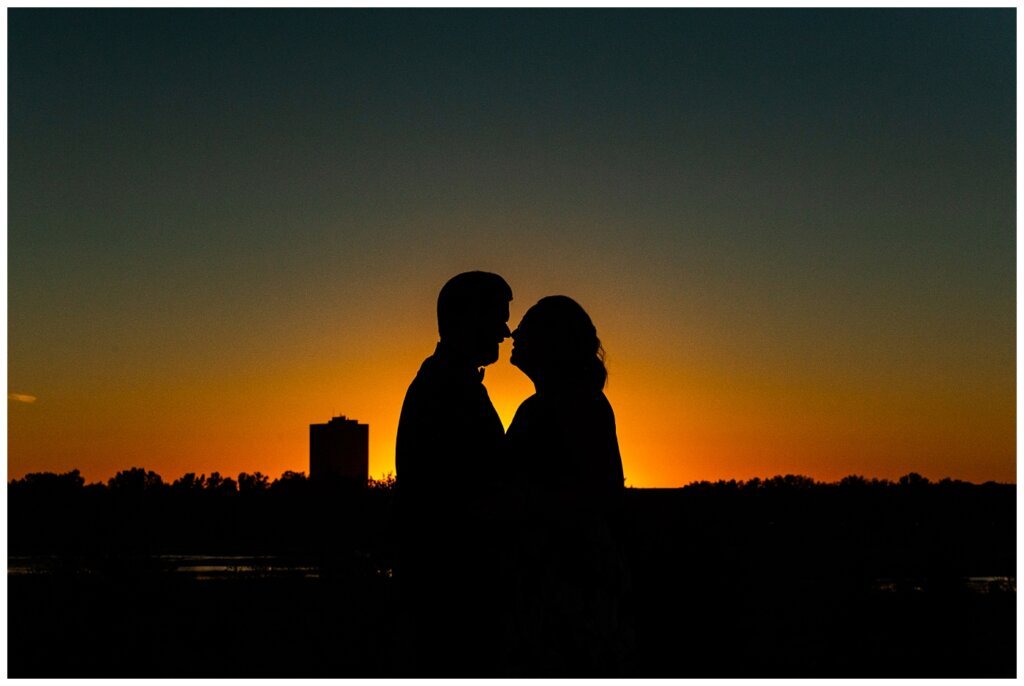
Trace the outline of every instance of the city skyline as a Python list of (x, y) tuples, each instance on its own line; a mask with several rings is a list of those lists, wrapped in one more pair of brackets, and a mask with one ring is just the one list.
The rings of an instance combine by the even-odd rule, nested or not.
[[(913, 471), (932, 479), (1015, 482), (1015, 10), (119, 10), (11, 9), (8, 13), (8, 476), (77, 469), (91, 482), (136, 465), (163, 474), (305, 471), (309, 423), (342, 412), (370, 425), (369, 476), (393, 473), (395, 428), (405, 389), (436, 342), (436, 296), (443, 282), (458, 272), (476, 269), (498, 272), (513, 286), (510, 329), (541, 296), (567, 294), (589, 311), (604, 345), (627, 485), (672, 487), (695, 481), (801, 474), (826, 482), (851, 474), (893, 479)], [(483, 380), (505, 427), (533, 387), (510, 363), (508, 341)]]

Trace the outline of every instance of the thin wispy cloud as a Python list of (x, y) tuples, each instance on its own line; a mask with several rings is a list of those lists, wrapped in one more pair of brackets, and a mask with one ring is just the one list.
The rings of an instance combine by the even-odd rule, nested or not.
[(37, 397), (29, 394), (17, 393), (12, 392), (8, 394), (8, 399), (13, 401), (31, 404), (36, 402)]

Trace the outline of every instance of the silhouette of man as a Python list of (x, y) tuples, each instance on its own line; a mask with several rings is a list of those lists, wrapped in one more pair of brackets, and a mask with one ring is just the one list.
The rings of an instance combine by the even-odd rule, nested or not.
[(398, 575), (402, 602), (411, 624), (404, 656), (418, 676), (489, 675), (494, 661), (499, 630), (492, 570), (495, 564), (490, 496), (504, 448), (504, 429), (483, 384), (483, 367), (497, 361), (500, 343), (511, 335), (507, 325), (512, 292), (506, 281), (496, 274), (476, 271), (457, 274), (444, 285), (438, 297), (437, 311), (440, 340), (433, 354), (424, 361), (405, 396), (398, 427), (396, 448), (397, 516), (399, 543)]

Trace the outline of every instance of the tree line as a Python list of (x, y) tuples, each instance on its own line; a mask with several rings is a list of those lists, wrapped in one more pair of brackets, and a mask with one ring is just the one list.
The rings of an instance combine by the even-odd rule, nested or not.
[[(933, 481), (913, 472), (893, 481), (852, 475), (830, 484), (795, 474), (764, 479), (703, 481), (672, 489), (626, 488), (622, 510), (623, 541), (633, 565), (655, 575), (725, 579), (745, 568), (780, 577), (794, 574), (881, 576), (928, 576), (932, 578), (1015, 573), (1016, 486), (1012, 484), (977, 484), (951, 479)], [(136, 467), (119, 472), (105, 483), (86, 483), (80, 472), (30, 474), (8, 483), (8, 548), (11, 555), (143, 557), (164, 554), (270, 554), (316, 556), (376, 570), (389, 568), (394, 555), (395, 539), (391, 516), (396, 489), (392, 476), (362, 484), (339, 480), (311, 479), (301, 472), (287, 471), (274, 480), (259, 472), (229, 476), (188, 473), (169, 483), (153, 471)]]
[[(210, 475), (188, 472), (172, 482), (166, 482), (159, 473), (139, 467), (119, 471), (106, 482), (86, 483), (78, 468), (65, 473), (42, 472), (32, 473), (8, 482), (9, 494), (66, 495), (81, 489), (94, 492), (105, 491), (121, 494), (133, 493), (154, 495), (161, 492), (184, 494), (206, 493), (221, 496), (236, 494), (248, 495), (260, 493), (284, 494), (298, 489), (313, 488), (315, 481), (302, 472), (286, 470), (274, 481), (260, 471), (239, 473), (236, 479), (213, 470)], [(833, 491), (875, 489), (919, 489), (931, 486), (943, 489), (968, 489), (976, 487), (974, 483), (948, 478), (933, 482), (917, 473), (911, 472), (894, 480), (872, 478), (856, 475), (849, 475), (836, 482), (824, 482), (802, 475), (780, 475), (765, 479), (696, 481), (676, 489), (641, 489), (646, 490), (672, 490), (680, 492), (802, 490), (820, 489)], [(370, 478), (365, 486), (371, 490), (391, 492), (395, 483), (394, 475), (389, 473), (380, 480)], [(991, 489), (1013, 486), (989, 481), (980, 486)], [(337, 490), (341, 482), (337, 481), (330, 486)]]

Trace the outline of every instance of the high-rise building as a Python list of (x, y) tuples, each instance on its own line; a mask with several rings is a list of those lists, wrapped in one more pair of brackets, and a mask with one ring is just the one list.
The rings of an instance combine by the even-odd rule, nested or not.
[(333, 417), (327, 424), (310, 424), (310, 478), (326, 477), (341, 478), (365, 484), (368, 479), (368, 436), (369, 426), (343, 416)]

